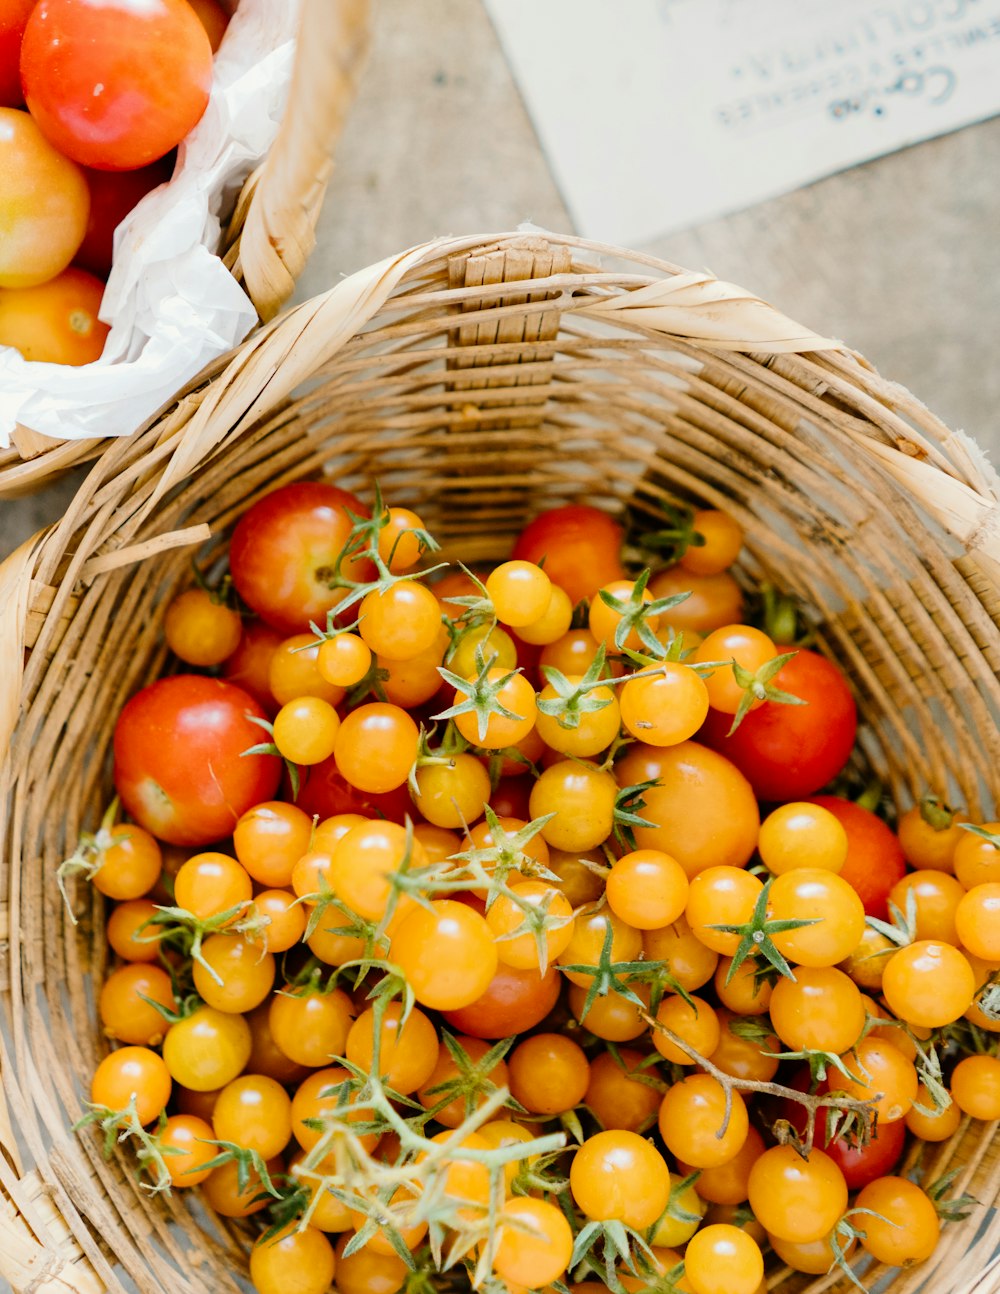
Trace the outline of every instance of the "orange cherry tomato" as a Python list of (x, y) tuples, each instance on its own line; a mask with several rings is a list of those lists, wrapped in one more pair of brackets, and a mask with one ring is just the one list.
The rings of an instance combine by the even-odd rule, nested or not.
[(661, 747), (676, 745), (693, 737), (702, 725), (709, 710), (709, 694), (703, 679), (685, 663), (667, 662), (651, 676), (630, 678), (621, 688), (621, 721), (630, 734), (646, 744)]
[(125, 1111), (133, 1099), (140, 1124), (147, 1125), (156, 1120), (165, 1108), (169, 1099), (172, 1085), (170, 1075), (162, 1058), (155, 1052), (143, 1046), (126, 1046), (107, 1055), (96, 1068), (91, 1086), (91, 1100), (93, 1104), (114, 1111)]
[[(921, 806), (915, 805), (900, 816), (897, 827), (899, 843), (910, 866), (919, 870), (926, 868), (953, 874), (955, 852), (959, 842), (968, 835), (959, 825), (969, 819), (962, 813), (952, 814), (935, 806), (929, 806), (928, 817), (922, 811)], [(935, 814), (941, 818), (941, 825), (936, 826), (931, 819)]]
[(589, 1082), (590, 1070), (586, 1055), (576, 1041), (559, 1034), (544, 1033), (533, 1035), (519, 1043), (511, 1053), (508, 1062), (511, 1095), (529, 1112), (547, 1117), (573, 1109), (583, 1100)]
[(292, 1137), (292, 1109), (290, 1097), (277, 1081), (264, 1075), (246, 1074), (227, 1084), (220, 1093), (213, 1112), (213, 1122), (216, 1138), (258, 1153), (266, 1160), (280, 1153)]
[(687, 1077), (670, 1087), (662, 1099), (658, 1119), (660, 1132), (668, 1149), (678, 1160), (698, 1168), (713, 1168), (726, 1163), (739, 1153), (748, 1135), (749, 1121), (746, 1106), (738, 1091), (732, 1092), (732, 1106), (726, 1123), (726, 1095), (723, 1086), (711, 1075), (699, 1073)]
[[(717, 1013), (705, 1000), (692, 996), (689, 1003), (677, 993), (665, 995), (659, 1006), (656, 1017), (657, 1023), (675, 1035), (701, 1055), (707, 1057), (717, 1048), (720, 1038), (720, 1028)], [(652, 1035), (655, 1048), (667, 1061), (682, 1066), (698, 1063), (666, 1034), (657, 1028)]]
[(759, 896), (763, 889), (763, 883), (755, 876), (737, 866), (708, 867), (694, 876), (689, 887), (686, 909), (686, 917), (694, 934), (711, 950), (730, 956), (736, 953), (740, 940), (740, 935), (731, 931), (715, 929), (716, 926), (741, 926), (750, 921)]
[(882, 989), (890, 1008), (897, 1017), (911, 1024), (934, 1028), (948, 1024), (959, 1018), (972, 1003), (976, 988), (974, 971), (962, 952), (948, 944), (924, 940), (904, 947), (887, 959), (883, 974)]
[(88, 364), (98, 359), (102, 353), (109, 328), (98, 316), (105, 285), (83, 270), (69, 267), (56, 277), (35, 286), (0, 289), (0, 345), (13, 346), (26, 360), (78, 366)]
[(312, 1226), (301, 1228), (299, 1221), (293, 1220), (272, 1237), (266, 1234), (258, 1239), (250, 1254), (250, 1277), (258, 1294), (324, 1294), (330, 1287), (335, 1268), (334, 1248), (323, 1232)]
[[(731, 624), (712, 631), (696, 648), (691, 659), (693, 663), (724, 662), (703, 677), (709, 701), (713, 709), (724, 714), (735, 714), (744, 702), (746, 690), (737, 680), (733, 664), (737, 665), (752, 675), (777, 656), (778, 651), (771, 639), (761, 631), (747, 625)], [(755, 710), (765, 703), (762, 697), (755, 697), (750, 701), (749, 710)]]
[(655, 1121), (664, 1085), (656, 1065), (649, 1063), (650, 1058), (631, 1048), (619, 1047), (616, 1055), (604, 1051), (591, 1059), (588, 1085), (585, 1095), (585, 1103), (605, 1130), (622, 1129), (641, 1133)]
[(869, 1036), (860, 1040), (845, 1058), (845, 1066), (857, 1078), (848, 1078), (839, 1069), (830, 1069), (828, 1077), (830, 1090), (843, 1092), (856, 1100), (877, 1099), (873, 1107), (880, 1121), (879, 1126), (905, 1117), (917, 1096), (918, 1084), (917, 1072), (913, 1063), (889, 1042), (880, 1037)]
[(507, 1201), (500, 1212), (497, 1244), (493, 1262), (494, 1272), (508, 1283), (538, 1287), (560, 1278), (568, 1267), (573, 1248), (573, 1233), (561, 1210), (554, 1204), (545, 1200), (526, 1197), (517, 1197)]
[(656, 1222), (666, 1207), (670, 1194), (670, 1174), (663, 1157), (650, 1142), (634, 1133), (623, 1129), (598, 1133), (584, 1141), (575, 1154), (570, 1169), (570, 1189), (577, 1204), (586, 1217), (599, 1221), (619, 1220), (629, 1226), (643, 1230)]
[(269, 1029), (275, 1044), (292, 1062), (309, 1067), (317, 1068), (329, 1065), (331, 1060), (343, 1054), (354, 1015), (353, 1003), (344, 991), (336, 988), (326, 992), (312, 992), (308, 988), (287, 986), (272, 997), (269, 1012)]
[(959, 1061), (952, 1074), (951, 1090), (954, 1101), (958, 1109), (974, 1118), (989, 1122), (1000, 1119), (1000, 1058), (986, 1054), (968, 1056)]
[(106, 1036), (128, 1043), (147, 1046), (160, 1043), (170, 1025), (155, 1003), (171, 1012), (177, 1009), (169, 975), (160, 967), (143, 963), (128, 963), (111, 972), (101, 989), (99, 1011)]
[(861, 1241), (862, 1246), (879, 1261), (892, 1266), (908, 1266), (926, 1260), (933, 1252), (940, 1234), (940, 1220), (932, 1201), (920, 1187), (904, 1178), (890, 1176), (880, 1178), (866, 1186), (857, 1197), (855, 1207), (868, 1209), (873, 1212), (865, 1217), (864, 1235)]
[(258, 893), (253, 904), (257, 918), (267, 922), (258, 937), (266, 950), (273, 954), (287, 951), (301, 941), (305, 931), (307, 922), (304, 905), (300, 905), (291, 891), (284, 889), (272, 889)]
[(855, 890), (837, 874), (822, 868), (797, 868), (775, 879), (768, 895), (769, 918), (777, 921), (802, 920), (813, 923), (776, 933), (773, 937), (774, 946), (793, 963), (806, 966), (832, 966), (846, 958), (855, 949), (865, 930), (865, 913), (862, 901)]
[(829, 1156), (815, 1147), (805, 1159), (790, 1145), (778, 1145), (764, 1152), (751, 1167), (748, 1183), (748, 1200), (755, 1216), (769, 1233), (797, 1242), (808, 1243), (826, 1236), (847, 1208), (848, 1192), (843, 1173)]
[(419, 734), (416, 724), (406, 711), (397, 706), (384, 703), (368, 703), (350, 712), (341, 724), (336, 736), (334, 756), (338, 770), (350, 786), (371, 793), (384, 793), (403, 785), (417, 756)]
[(117, 904), (107, 919), (106, 933), (109, 944), (115, 953), (125, 961), (136, 963), (156, 961), (159, 955), (158, 937), (162, 932), (162, 927), (156, 923), (158, 912), (157, 906), (149, 899), (139, 898)]
[(615, 863), (607, 879), (607, 898), (610, 908), (626, 923), (639, 930), (658, 929), (671, 924), (685, 913), (689, 884), (685, 871), (677, 861), (659, 850), (636, 850), (626, 854)]
[(935, 940), (956, 945), (959, 941), (956, 926), (956, 912), (966, 892), (960, 882), (949, 872), (924, 867), (913, 873), (909, 873), (894, 885), (889, 895), (890, 900), (905, 914), (908, 909), (908, 897), (912, 892), (916, 915), (915, 938), (919, 940)]
[(650, 781), (660, 783), (643, 792), (644, 808), (640, 815), (657, 826), (634, 828), (637, 847), (659, 849), (677, 859), (690, 878), (709, 866), (745, 867), (756, 849), (760, 820), (757, 802), (749, 783), (728, 759), (691, 740), (664, 749), (635, 744), (615, 766), (615, 776), (620, 787)]
[(687, 592), (685, 600), (664, 612), (661, 617), (663, 624), (685, 635), (685, 643), (690, 646), (692, 639), (696, 646), (700, 636), (727, 625), (740, 622), (744, 610), (742, 589), (732, 575), (725, 571), (714, 575), (700, 576), (680, 566), (675, 566), (657, 572), (651, 579), (648, 588), (655, 600)]
[(407, 916), (392, 936), (390, 954), (392, 960), (400, 967), (420, 1004), (435, 1010), (454, 1010), (469, 1005), (485, 991), (497, 969), (498, 959), (495, 944), (486, 920), (468, 906), (451, 900), (439, 900), (431, 903), (429, 908), (419, 907)]
[(220, 664), (235, 652), (242, 638), (242, 623), (240, 614), (206, 589), (200, 587), (187, 590), (176, 596), (169, 605), (164, 622), (164, 633), (169, 647), (179, 659), (193, 665), (207, 667)]
[(689, 545), (679, 560), (679, 565), (686, 571), (703, 577), (717, 575), (724, 571), (736, 561), (743, 543), (743, 531), (738, 522), (727, 513), (716, 509), (701, 509), (694, 512), (691, 521), (691, 529), (703, 542)]
[(839, 1054), (849, 1050), (857, 1041), (866, 1023), (866, 1014), (860, 991), (850, 978), (834, 967), (796, 967), (794, 980), (783, 977), (775, 986), (771, 996), (770, 1015), (776, 1033), (788, 1049), (797, 1051), (807, 1049), (828, 1051)]
[[(34, 118), (28, 112), (9, 107), (0, 107), (0, 288), (23, 289), (50, 281), (68, 266), (84, 237), (90, 202), (83, 170), (48, 141)], [(14, 344), (1, 337), (3, 344)]]
[(187, 1114), (178, 1114), (170, 1117), (158, 1135), (159, 1146), (171, 1150), (164, 1158), (172, 1187), (192, 1187), (206, 1181), (212, 1170), (203, 1168), (205, 1164), (217, 1156), (219, 1147), (214, 1144), (215, 1135), (213, 1127), (205, 1119)]
[(820, 868), (839, 873), (845, 864), (848, 850), (848, 837), (840, 821), (824, 807), (806, 802), (795, 802), (782, 805), (771, 812), (761, 825), (758, 843), (758, 850), (764, 863), (775, 876), (797, 868)]

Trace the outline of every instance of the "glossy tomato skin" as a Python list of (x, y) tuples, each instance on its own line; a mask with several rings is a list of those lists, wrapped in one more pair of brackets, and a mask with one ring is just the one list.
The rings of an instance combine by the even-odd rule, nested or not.
[(25, 27), (37, 0), (5, 0), (0, 7), (0, 106), (17, 107), (23, 102), (19, 67), (21, 43)]
[(83, 170), (53, 147), (27, 111), (0, 107), (0, 289), (26, 288), (46, 283), (68, 266), (83, 237), (89, 209), (89, 196)]
[(822, 1138), (816, 1142), (838, 1166), (843, 1174), (849, 1190), (861, 1189), (870, 1182), (891, 1173), (902, 1154), (906, 1135), (905, 1118), (888, 1122), (879, 1122), (877, 1129), (866, 1145), (852, 1147), (843, 1137), (838, 1137), (826, 1144)]
[[(307, 631), (311, 620), (323, 627), (327, 613), (344, 594), (329, 588), (328, 580), (352, 527), (348, 513), (365, 517), (370, 514), (355, 495), (323, 482), (296, 482), (270, 492), (243, 514), (234, 531), (230, 548), (231, 573), (238, 593), (268, 624), (288, 635)], [(370, 580), (375, 568), (367, 561), (344, 562), (343, 574), (354, 581)]]
[(479, 1038), (493, 1040), (524, 1033), (540, 1024), (554, 1008), (559, 996), (562, 980), (555, 967), (551, 965), (543, 976), (537, 969), (518, 969), (501, 963), (483, 994), (468, 1006), (444, 1012), (442, 1017), (453, 1030)]
[(212, 51), (206, 31), (186, 0), (102, 0), (99, 4), (68, 0), (41, 0), (28, 19), (21, 50), (21, 76), (26, 102), (45, 135), (63, 154), (84, 165), (106, 170), (126, 170), (145, 166), (173, 149), (199, 121), (207, 106), (212, 77)]
[(90, 210), (84, 238), (74, 258), (74, 263), (93, 274), (106, 279), (112, 267), (114, 231), (146, 194), (170, 179), (173, 168), (173, 154), (142, 168), (121, 173), (87, 169), (84, 173), (90, 195)]
[(860, 805), (836, 796), (816, 796), (809, 801), (827, 809), (837, 817), (848, 835), (848, 855), (839, 877), (853, 887), (861, 898), (867, 914), (884, 920), (888, 915), (888, 898), (893, 887), (906, 873), (906, 862), (896, 835), (878, 816)]
[(565, 590), (574, 604), (595, 594), (598, 588), (625, 577), (620, 555), (624, 531), (605, 511), (586, 505), (568, 505), (542, 513), (523, 530), (514, 547), (513, 558), (542, 565), (550, 580)]
[(263, 718), (265, 713), (245, 691), (221, 680), (195, 675), (179, 675), (156, 681), (132, 697), (121, 712), (114, 733), (115, 784), (124, 808), (136, 821), (160, 839), (177, 845), (204, 845), (231, 834), (240, 815), (259, 802), (273, 798), (281, 776), (281, 761), (272, 755), (241, 755), (267, 735), (248, 716)]
[(98, 318), (105, 284), (84, 270), (71, 266), (46, 282), (28, 287), (0, 290), (0, 344), (16, 348), (27, 360), (78, 366), (96, 361), (102, 353), (110, 328)]
[[(842, 1171), (849, 1191), (858, 1190), (880, 1177), (890, 1174), (902, 1155), (906, 1137), (906, 1121), (902, 1119), (886, 1122), (880, 1120), (867, 1143), (863, 1145), (851, 1145), (846, 1138), (839, 1136), (827, 1141), (827, 1107), (820, 1107), (816, 1112), (814, 1142)], [(807, 1120), (805, 1106), (786, 1098), (777, 1105), (777, 1116), (786, 1119), (799, 1134), (805, 1134)], [(788, 1081), (788, 1086), (799, 1091), (809, 1091), (811, 1084), (808, 1070), (801, 1070)], [(824, 1080), (818, 1087), (817, 1091), (826, 1092), (829, 1088)]]
[(804, 706), (768, 702), (746, 715), (734, 734), (728, 737), (732, 717), (712, 710), (696, 739), (726, 755), (749, 780), (758, 799), (769, 801), (789, 801), (807, 798), (829, 783), (845, 766), (854, 744), (857, 724), (856, 708), (843, 674), (838, 667), (814, 652), (802, 649), (778, 672), (773, 685), (804, 700)]

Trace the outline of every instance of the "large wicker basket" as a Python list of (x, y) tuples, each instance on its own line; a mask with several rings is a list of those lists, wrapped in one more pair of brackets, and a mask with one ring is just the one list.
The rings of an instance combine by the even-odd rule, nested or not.
[[(332, 168), (332, 154), (354, 94), (368, 44), (369, 0), (303, 0), (298, 43), (288, 101), (277, 137), (264, 163), (249, 175), (224, 226), (218, 254), (244, 288), (261, 320), (271, 320), (289, 297), (315, 243), (314, 233)], [(19, 427), (8, 450), (0, 447), (0, 499), (15, 497), (42, 488), (76, 465), (92, 460), (107, 442), (97, 439), (59, 441)]]
[[(78, 894), (80, 926), (69, 925), (55, 884), (54, 869), (108, 801), (110, 732), (121, 703), (164, 664), (160, 622), (168, 594), (186, 581), (192, 546), (220, 541), (242, 508), (274, 485), (318, 472), (366, 492), (377, 475), (389, 496), (416, 505), (434, 531), (475, 556), (501, 555), (535, 510), (574, 498), (655, 516), (666, 502), (691, 498), (732, 510), (748, 532), (744, 576), (771, 579), (816, 610), (819, 643), (848, 665), (864, 719), (864, 749), (901, 806), (931, 787), (985, 815), (1000, 801), (1000, 507), (1000, 482), (970, 440), (947, 430), (915, 400), (841, 345), (803, 329), (743, 291), (676, 267), (569, 238), (506, 235), (432, 242), (363, 272), (270, 324), (141, 435), (114, 444), (102, 455), (61, 523), (22, 546), (0, 569), (0, 749), (11, 739), (0, 773), (0, 1076), (0, 1271), (18, 1291), (168, 1291), (173, 1294), (231, 1291), (246, 1237), (189, 1212), (186, 1200), (152, 1201), (137, 1185), (127, 1159), (103, 1161), (96, 1137), (69, 1131), (104, 1045), (94, 1024), (92, 984), (104, 973), (103, 910), (91, 892)], [(930, 1177), (960, 1165), (956, 1186), (979, 1199), (972, 1218), (948, 1229), (933, 1259), (878, 1289), (952, 1294), (996, 1290), (1000, 1273), (983, 1274), (1000, 1240), (1000, 1167), (990, 1127), (965, 1121), (951, 1141), (929, 1149), (920, 1170)], [(838, 1284), (774, 1272), (774, 1288), (820, 1290)]]

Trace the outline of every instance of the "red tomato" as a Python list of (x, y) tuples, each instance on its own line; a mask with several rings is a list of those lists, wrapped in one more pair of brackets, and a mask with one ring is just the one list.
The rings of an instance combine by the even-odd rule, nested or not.
[(587, 505), (569, 505), (544, 512), (523, 530), (514, 547), (513, 558), (542, 565), (551, 580), (565, 590), (574, 604), (595, 594), (597, 589), (626, 576), (619, 556), (624, 534), (622, 527), (604, 511)]
[(90, 195), (90, 212), (83, 240), (74, 258), (74, 263), (100, 277), (107, 278), (112, 266), (113, 236), (116, 228), (147, 193), (170, 179), (173, 168), (173, 156), (137, 170), (122, 172), (112, 172), (89, 169), (84, 172)]
[[(815, 1121), (814, 1144), (835, 1162), (843, 1174), (849, 1190), (858, 1190), (880, 1177), (890, 1174), (903, 1153), (906, 1136), (906, 1122), (903, 1118), (887, 1122), (879, 1121), (869, 1141), (863, 1146), (851, 1146), (844, 1137), (839, 1136), (827, 1142), (826, 1124), (828, 1107), (819, 1107)], [(786, 1098), (777, 1105), (779, 1117), (786, 1119), (801, 1135), (805, 1132), (807, 1120), (805, 1106)], [(811, 1085), (808, 1069), (801, 1070), (788, 1081), (788, 1086), (803, 1092), (808, 1091)], [(817, 1091), (825, 1092), (829, 1089), (825, 1081), (819, 1084)]]
[(906, 873), (906, 862), (898, 839), (888, 826), (872, 812), (850, 801), (834, 796), (816, 796), (809, 801), (827, 809), (838, 818), (848, 835), (848, 852), (845, 864), (839, 875), (841, 880), (847, 881), (858, 893), (868, 914), (883, 919), (888, 916), (888, 900), (891, 889)]
[(534, 1028), (546, 1018), (558, 999), (562, 980), (555, 966), (550, 966), (543, 977), (537, 969), (518, 969), (501, 963), (484, 993), (468, 1006), (443, 1012), (443, 1017), (453, 1030), (479, 1038), (491, 1040), (523, 1033)]
[(861, 1189), (870, 1182), (890, 1173), (902, 1155), (906, 1136), (906, 1122), (904, 1118), (887, 1122), (879, 1122), (876, 1130), (866, 1145), (852, 1146), (842, 1137), (836, 1137), (827, 1144), (820, 1138), (817, 1142), (842, 1171), (850, 1191)]
[[(355, 495), (322, 482), (299, 482), (284, 486), (259, 499), (240, 519), (234, 531), (230, 548), (231, 575), (238, 593), (268, 624), (288, 635), (308, 630), (311, 620), (324, 627), (327, 614), (344, 595), (342, 590), (330, 590), (329, 578), (353, 526), (348, 513), (367, 518), (369, 512)], [(354, 581), (370, 580), (375, 572), (371, 562), (354, 560), (344, 563), (343, 576)]]
[(21, 44), (25, 26), (37, 0), (5, 0), (0, 6), (0, 106), (17, 107), (23, 102), (19, 66)]
[(820, 654), (800, 649), (775, 677), (772, 685), (800, 698), (807, 704), (797, 705), (768, 702), (746, 715), (734, 735), (726, 736), (732, 723), (731, 717), (712, 710), (696, 739), (724, 754), (747, 776), (758, 798), (767, 801), (790, 801), (806, 798), (823, 787), (842, 770), (850, 755), (856, 735), (856, 708), (842, 671)]
[[(413, 809), (407, 784), (385, 793), (367, 793), (347, 784), (337, 767), (335, 757), (331, 756), (325, 760), (300, 770), (300, 789), (294, 803), (310, 817), (318, 815), (321, 820), (341, 814), (358, 814), (370, 818), (384, 818), (392, 822), (403, 824), (408, 813), (413, 818)], [(285, 799), (292, 800), (290, 784), (282, 794)]]
[(264, 713), (245, 691), (221, 680), (195, 675), (176, 675), (151, 684), (132, 697), (121, 712), (114, 733), (115, 784), (124, 808), (137, 822), (159, 838), (178, 845), (204, 845), (231, 834), (239, 817), (255, 804), (273, 798), (281, 776), (281, 760), (271, 755), (242, 756), (243, 751), (267, 738), (265, 733), (248, 716), (263, 718)]
[(207, 32), (186, 0), (102, 0), (98, 3), (75, 0), (41, 0), (27, 22), (21, 50), (21, 74), (26, 103), (45, 135), (63, 154), (82, 164), (104, 170), (126, 170), (144, 166), (172, 150), (199, 121), (207, 106), (212, 77), (212, 52)]

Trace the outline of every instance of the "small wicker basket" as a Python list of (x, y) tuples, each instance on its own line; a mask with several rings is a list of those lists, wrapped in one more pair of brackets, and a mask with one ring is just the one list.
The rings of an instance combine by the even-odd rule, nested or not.
[[(165, 664), (160, 622), (169, 595), (186, 582), (192, 545), (222, 542), (235, 517), (265, 490), (320, 472), (365, 493), (377, 475), (389, 497), (417, 506), (434, 532), (469, 556), (500, 556), (537, 509), (579, 499), (656, 518), (665, 502), (691, 499), (732, 510), (748, 533), (743, 577), (769, 578), (816, 610), (818, 641), (849, 668), (863, 718), (863, 749), (901, 807), (930, 787), (985, 815), (1000, 801), (1000, 483), (971, 440), (949, 431), (915, 400), (841, 345), (806, 331), (741, 289), (659, 262), (565, 237), (506, 235), (436, 241), (370, 268), (265, 327), (142, 433), (107, 448), (59, 524), (22, 546), (0, 569), (0, 793), (0, 1271), (17, 1291), (164, 1291), (194, 1294), (232, 1290), (248, 1239), (239, 1229), (209, 1218), (193, 1197), (151, 1201), (136, 1182), (127, 1157), (104, 1162), (96, 1137), (69, 1132), (104, 1046), (94, 1021), (93, 988), (106, 970), (102, 903), (80, 886), (76, 929), (66, 919), (53, 873), (84, 827), (93, 827), (110, 795), (109, 738), (121, 703)], [(979, 1199), (972, 1218), (948, 1228), (933, 1259), (877, 1289), (958, 1294), (997, 1289), (1000, 1271), (988, 1264), (1000, 1241), (1000, 1166), (990, 1127), (964, 1121), (951, 1141), (928, 1149), (920, 1170), (930, 1178), (959, 1165), (955, 1188)], [(770, 1286), (783, 1290), (841, 1288), (836, 1276), (809, 1281), (776, 1269)]]
[[(369, 0), (303, 0), (298, 43), (287, 105), (279, 132), (265, 161), (249, 175), (224, 228), (218, 254), (247, 293), (261, 321), (273, 319), (291, 293), (315, 244), (314, 232), (332, 169), (332, 154), (354, 95), (368, 45)], [(16, 497), (38, 489), (55, 480), (71, 468), (94, 458), (108, 441), (96, 439), (60, 441), (19, 426), (8, 449), (0, 448), (0, 499)]]

